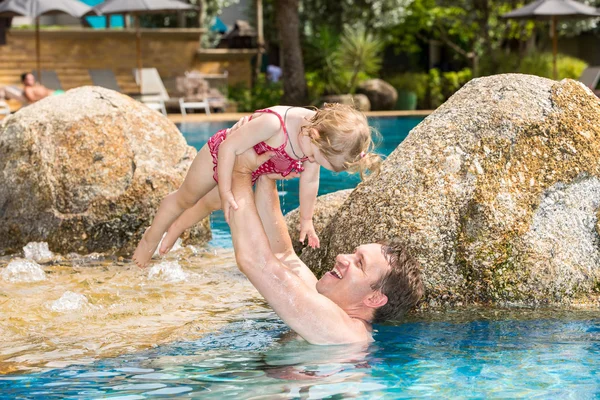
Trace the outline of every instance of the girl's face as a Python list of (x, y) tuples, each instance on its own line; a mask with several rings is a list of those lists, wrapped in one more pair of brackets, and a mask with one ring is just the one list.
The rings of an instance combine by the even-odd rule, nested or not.
[(339, 172), (343, 169), (336, 166), (344, 164), (344, 159), (343, 155), (335, 156), (334, 159), (327, 159), (323, 154), (319, 148), (311, 139), (311, 135), (319, 136), (319, 134), (317, 130), (313, 128), (309, 135), (305, 136), (305, 139), (308, 144), (306, 151), (304, 151), (305, 156), (307, 157), (309, 162), (316, 163), (329, 170), (335, 172)]
[(316, 163), (329, 170), (334, 171), (336, 170), (327, 159), (323, 155), (320, 150), (315, 144), (311, 142), (309, 148), (311, 149), (307, 153), (308, 161), (312, 163)]

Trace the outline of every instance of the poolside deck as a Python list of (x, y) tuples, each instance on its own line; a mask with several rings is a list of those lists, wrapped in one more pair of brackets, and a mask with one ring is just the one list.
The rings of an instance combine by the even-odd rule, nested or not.
[[(231, 121), (235, 121), (243, 117), (248, 115), (248, 113), (213, 113), (209, 115), (203, 114), (190, 114), (183, 116), (180, 114), (169, 114), (168, 117), (173, 123), (190, 122), (210, 122)], [(424, 117), (430, 115), (434, 110), (422, 110), (406, 111), (394, 110), (392, 111), (373, 111), (364, 113), (369, 117)]]
[[(201, 114), (189, 114), (185, 116), (178, 114), (169, 114), (168, 117), (173, 123), (192, 122), (210, 122), (233, 121), (239, 120), (241, 118), (248, 115), (248, 113), (212, 113), (211, 115)], [(364, 113), (369, 117), (424, 117), (430, 115), (434, 110), (423, 110), (405, 111), (395, 110), (393, 111), (374, 111)], [(4, 119), (4, 115), (0, 115), (0, 120)]]

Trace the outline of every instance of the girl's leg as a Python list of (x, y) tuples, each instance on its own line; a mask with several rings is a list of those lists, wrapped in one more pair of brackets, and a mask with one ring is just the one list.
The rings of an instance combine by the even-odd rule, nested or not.
[(180, 188), (166, 196), (162, 201), (151, 225), (144, 234), (133, 255), (133, 260), (138, 266), (143, 267), (147, 265), (160, 241), (164, 233), (173, 222), (187, 209), (191, 207), (201, 198), (208, 194), (212, 189), (216, 187), (216, 183), (213, 178), (213, 164), (212, 157), (206, 144), (197, 154)]
[(189, 208), (177, 218), (177, 219), (169, 228), (166, 235), (163, 239), (159, 251), (161, 255), (163, 255), (170, 251), (172, 247), (181, 234), (187, 229), (190, 228), (214, 211), (220, 209), (221, 203), (218, 188), (216, 187), (205, 196), (198, 201), (193, 207)]

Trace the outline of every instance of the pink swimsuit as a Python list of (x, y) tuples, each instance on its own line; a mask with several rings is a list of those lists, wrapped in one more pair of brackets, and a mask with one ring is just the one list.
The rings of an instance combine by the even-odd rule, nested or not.
[[(262, 109), (254, 112), (261, 113), (270, 113), (275, 115), (279, 118), (285, 134), (285, 141), (281, 146), (274, 148), (263, 142), (257, 144), (253, 147), (257, 154), (262, 154), (268, 151), (273, 151), (275, 154), (271, 159), (260, 165), (258, 169), (252, 173), (252, 181), (254, 184), (260, 175), (273, 173), (280, 174), (284, 177), (293, 172), (302, 173), (304, 170), (302, 163), (309, 158), (305, 157), (299, 160), (291, 157), (285, 150), (289, 137), (284, 121), (281, 115), (269, 109)], [(213, 158), (214, 170), (213, 179), (218, 182), (217, 168), (218, 156), (218, 151), (221, 144), (226, 138), (228, 129), (224, 129), (219, 131), (210, 138), (207, 143), (211, 154)]]

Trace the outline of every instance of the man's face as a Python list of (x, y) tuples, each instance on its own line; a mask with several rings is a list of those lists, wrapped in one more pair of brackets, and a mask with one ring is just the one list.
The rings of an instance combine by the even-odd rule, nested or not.
[(35, 77), (33, 76), (34, 75), (30, 73), (25, 76), (24, 83), (25, 86), (31, 86), (35, 85)]
[(316, 287), (318, 292), (332, 300), (342, 308), (346, 310), (364, 303), (364, 300), (376, 292), (370, 287), (386, 274), (391, 268), (387, 260), (382, 253), (382, 245), (373, 243), (357, 247), (353, 254), (341, 254), (336, 257), (336, 262), (332, 271), (327, 272), (317, 283)]

